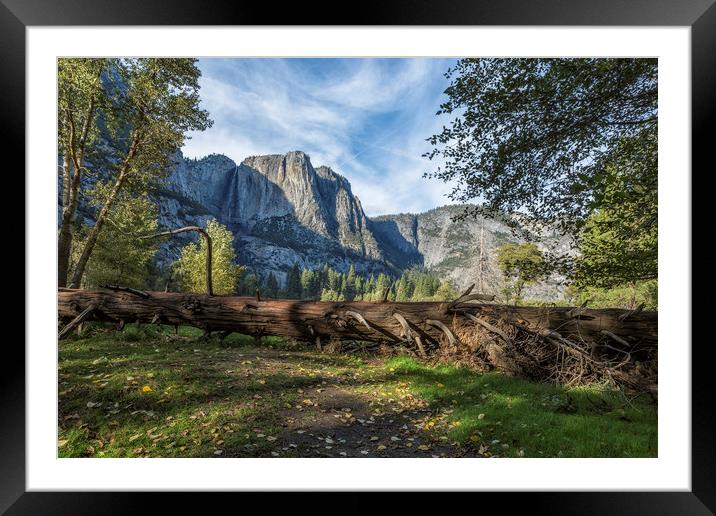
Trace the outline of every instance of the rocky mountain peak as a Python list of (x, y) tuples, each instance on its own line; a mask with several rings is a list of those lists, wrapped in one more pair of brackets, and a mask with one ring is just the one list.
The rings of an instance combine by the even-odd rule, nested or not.
[[(318, 268), (327, 264), (336, 270), (346, 271), (351, 264), (359, 274), (368, 275), (384, 272), (394, 277), (407, 268), (418, 265), (431, 268), (461, 289), (476, 281), (478, 269), (489, 276), (485, 281), (494, 291), (502, 281), (496, 261), (496, 250), (499, 244), (517, 240), (503, 221), (488, 219), (455, 221), (454, 217), (462, 208), (458, 206), (439, 207), (420, 214), (403, 213), (370, 218), (366, 216), (347, 179), (327, 166), (313, 166), (310, 156), (300, 150), (287, 153), (247, 157), (238, 166), (226, 156), (214, 154), (198, 160), (181, 158), (169, 176), (166, 188), (159, 196), (160, 223), (168, 228), (204, 223), (214, 217), (234, 233), (238, 261), (263, 278), (272, 272), (281, 283), (295, 262), (302, 268)], [(166, 264), (177, 258), (182, 241), (175, 241), (165, 249), (162, 259)], [(559, 295), (560, 289), (553, 284), (539, 287), (539, 295), (546, 299)], [(481, 269), (476, 262), (480, 244), (486, 261)], [(559, 245), (559, 238), (555, 236), (544, 247)]]

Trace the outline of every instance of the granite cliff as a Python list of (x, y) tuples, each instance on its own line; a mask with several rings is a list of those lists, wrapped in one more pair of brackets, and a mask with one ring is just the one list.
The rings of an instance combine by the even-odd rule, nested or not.
[[(204, 223), (214, 217), (234, 233), (238, 260), (262, 277), (272, 271), (281, 283), (292, 265), (297, 262), (301, 268), (314, 268), (327, 264), (337, 270), (346, 270), (352, 263), (359, 274), (368, 275), (384, 272), (394, 276), (414, 265), (427, 267), (452, 280), (459, 289), (479, 280), (479, 258), (482, 245), (482, 276), (485, 291), (495, 292), (502, 283), (496, 261), (496, 249), (500, 244), (517, 240), (503, 221), (488, 219), (452, 220), (462, 209), (454, 205), (439, 207), (424, 213), (387, 215), (370, 218), (366, 216), (347, 179), (326, 166), (314, 167), (308, 155), (298, 150), (287, 154), (247, 157), (239, 166), (224, 155), (211, 155), (198, 160), (179, 157), (177, 163), (156, 195), (160, 209), (160, 224), (167, 227)], [(562, 294), (556, 278), (530, 288), (525, 295), (553, 299)], [(159, 264), (165, 266), (175, 259), (186, 240), (176, 239), (165, 246), (158, 255)], [(544, 248), (567, 250), (567, 242), (556, 234), (548, 234), (539, 245)]]

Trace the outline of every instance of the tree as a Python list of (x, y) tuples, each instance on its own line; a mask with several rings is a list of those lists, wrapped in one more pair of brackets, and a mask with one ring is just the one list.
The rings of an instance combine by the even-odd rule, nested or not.
[(373, 300), (379, 301), (383, 299), (386, 294), (386, 291), (390, 291), (392, 283), (389, 277), (383, 273), (380, 273), (377, 279), (376, 283), (375, 292)]
[(301, 271), (297, 263), (294, 264), (287, 274), (286, 289), (286, 297), (293, 299), (300, 299), (302, 296)]
[(63, 287), (67, 284), (73, 240), (72, 227), (79, 204), (83, 176), (86, 169), (86, 153), (92, 147), (98, 135), (97, 118), (99, 110), (107, 107), (107, 98), (102, 84), (101, 77), (111, 63), (110, 59), (58, 59), (58, 146), (62, 159), (62, 199), (60, 225), (58, 236), (58, 286)]
[(447, 281), (443, 281), (438, 288), (434, 296), (435, 300), (440, 301), (449, 301), (454, 299), (457, 297), (457, 293), (450, 283)]
[(508, 243), (498, 247), (498, 265), (503, 274), (505, 282), (505, 295), (507, 303), (512, 298), (516, 302), (520, 300), (524, 286), (534, 283), (544, 274), (544, 260), (542, 254), (535, 244), (531, 243), (515, 244)]
[[(658, 275), (658, 192), (656, 131), (641, 134), (637, 137), (624, 139), (619, 145), (631, 150), (618, 153), (606, 160), (603, 167), (606, 185), (603, 197), (606, 206), (597, 210), (588, 218), (579, 236), (578, 243), (580, 252), (573, 275), (574, 283), (581, 288), (590, 287), (609, 288), (657, 279)], [(646, 138), (655, 140), (650, 144), (644, 144), (641, 140)]]
[(237, 294), (245, 296), (254, 296), (258, 285), (258, 279), (255, 273), (252, 272), (248, 273), (244, 272), (241, 276), (237, 288)]
[[(638, 184), (643, 173), (656, 178), (657, 120), (657, 60), (652, 58), (568, 59), (462, 59), (445, 74), (452, 82), (445, 92), (448, 98), (437, 113), (455, 117), (441, 132), (428, 139), (434, 148), (426, 155), (443, 163), (426, 176), (456, 182), (450, 198), (463, 203), (480, 197), (484, 203), (464, 211), (463, 216), (482, 215), (496, 217), (502, 214), (525, 214), (505, 219), (515, 227), (521, 222), (531, 222), (533, 229), (547, 223), (576, 238), (593, 213), (610, 206), (610, 174), (607, 168), (637, 162), (642, 156), (651, 156), (648, 171), (639, 172), (629, 167), (620, 167), (626, 183)], [(641, 220), (643, 231), (656, 231), (657, 219), (649, 217)], [(655, 194), (647, 196), (650, 213), (656, 213), (656, 198)], [(626, 220), (628, 226), (638, 224), (634, 218)], [(643, 187), (650, 190), (655, 185), (650, 182)]]
[[(144, 197), (129, 197), (124, 193), (120, 202), (115, 205), (107, 219), (108, 225), (97, 240), (96, 247), (88, 262), (82, 285), (86, 287), (95, 287), (107, 284), (143, 289), (149, 283), (150, 265), (158, 248), (155, 241), (138, 239), (136, 235), (151, 233), (155, 232), (158, 226), (156, 205)], [(76, 251), (84, 244), (82, 237), (90, 228), (84, 227), (75, 243)], [(93, 198), (102, 199), (101, 194), (97, 193)]]
[(405, 274), (402, 274), (396, 285), (396, 302), (404, 302), (409, 301), (410, 297), (408, 293), (408, 283), (407, 278)]
[[(235, 263), (235, 252), (233, 246), (233, 234), (224, 226), (215, 220), (210, 220), (207, 224), (206, 230), (212, 240), (212, 286), (215, 294), (233, 294), (236, 290), (239, 280), (244, 268)], [(188, 292), (203, 293), (207, 292), (206, 277), (206, 256), (207, 248), (206, 241), (202, 238), (199, 245), (192, 242), (183, 248), (179, 259), (175, 264), (175, 273), (183, 290)]]
[(279, 289), (278, 282), (272, 271), (268, 276), (266, 281), (265, 292), (265, 296), (271, 298), (278, 298)]
[(95, 224), (89, 232), (73, 272), (70, 286), (78, 288), (88, 262), (109, 214), (121, 191), (129, 184), (134, 187), (143, 189), (165, 173), (171, 161), (171, 157), (180, 149), (185, 140), (185, 133), (190, 130), (204, 130), (212, 124), (207, 112), (199, 108), (198, 79), (200, 75), (195, 59), (139, 58), (112, 60), (103, 88), (109, 98), (105, 109), (93, 119), (95, 124), (100, 118), (112, 137), (107, 143), (107, 154), (103, 158), (109, 169), (109, 192), (95, 218)]
[(318, 297), (317, 280), (317, 273), (308, 269), (304, 269), (301, 274), (301, 284), (302, 288), (303, 298), (312, 299)]
[(350, 301), (354, 300), (356, 296), (356, 283), (357, 275), (354, 266), (351, 264), (348, 271), (343, 289), (343, 293), (345, 300)]

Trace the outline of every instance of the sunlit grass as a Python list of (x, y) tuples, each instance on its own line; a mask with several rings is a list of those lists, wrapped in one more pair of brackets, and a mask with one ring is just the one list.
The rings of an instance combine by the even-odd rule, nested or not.
[(449, 438), (503, 456), (550, 457), (657, 457), (657, 407), (646, 395), (631, 400), (622, 393), (598, 388), (564, 388), (557, 386), (530, 382), (498, 373), (478, 374), (467, 369), (448, 366), (429, 367), (409, 357), (399, 357), (388, 361), (385, 367), (393, 369), (395, 374), (407, 382), (411, 391), (428, 400), (432, 408), (448, 410)]

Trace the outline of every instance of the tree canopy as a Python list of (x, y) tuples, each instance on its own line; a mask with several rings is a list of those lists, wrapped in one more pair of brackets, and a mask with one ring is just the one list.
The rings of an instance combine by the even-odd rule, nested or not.
[(596, 246), (592, 228), (600, 226), (601, 235), (612, 234), (608, 249), (603, 246), (597, 251), (613, 265), (621, 261), (624, 265), (621, 272), (589, 259), (581, 265), (591, 264), (589, 274), (581, 274), (582, 282), (594, 277), (596, 284), (609, 284), (626, 279), (656, 277), (657, 185), (657, 60), (649, 58), (621, 59), (512, 59), (462, 59), (445, 74), (452, 81), (445, 92), (448, 98), (441, 106), (437, 114), (451, 116), (451, 122), (428, 140), (434, 147), (426, 156), (438, 163), (436, 169), (426, 174), (455, 184), (449, 197), (460, 202), (479, 201), (478, 205), (468, 208), (462, 216), (478, 215), (521, 214), (520, 221), (531, 221), (535, 228), (548, 224), (579, 241), (586, 255)]
[(497, 259), (499, 267), (503, 274), (505, 282), (503, 293), (507, 302), (512, 299), (516, 302), (520, 300), (525, 286), (534, 283), (544, 275), (544, 259), (542, 253), (534, 243), (513, 244), (509, 243), (499, 247)]
[(68, 250), (71, 246), (71, 221), (77, 209), (77, 200), (82, 194), (91, 196), (81, 181), (83, 174), (91, 177), (93, 182), (105, 182), (107, 194), (94, 217), (96, 223), (89, 229), (71, 275), (70, 286), (79, 286), (91, 255), (115, 203), (121, 201), (121, 192), (128, 190), (145, 195), (167, 171), (173, 157), (183, 144), (189, 130), (205, 130), (212, 123), (207, 112), (199, 107), (199, 70), (194, 59), (182, 58), (82, 59), (64, 58), (59, 60), (59, 146), (63, 161), (63, 214), (59, 238), (59, 267), (60, 285), (68, 276)]
[[(235, 252), (233, 246), (233, 233), (215, 220), (210, 220), (207, 224), (206, 230), (212, 241), (212, 286), (215, 294), (235, 294), (240, 277), (245, 269), (235, 263)], [(207, 244), (203, 237), (198, 245), (192, 242), (183, 248), (180, 258), (174, 265), (177, 277), (182, 290), (190, 292), (201, 293), (207, 293), (206, 276), (206, 260)]]

